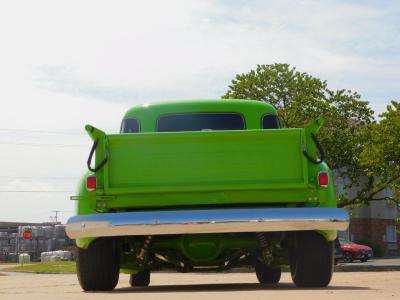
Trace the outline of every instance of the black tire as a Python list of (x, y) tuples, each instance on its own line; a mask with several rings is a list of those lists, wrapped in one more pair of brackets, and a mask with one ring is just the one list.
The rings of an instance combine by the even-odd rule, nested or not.
[(77, 258), (76, 262), (77, 266), (77, 273), (79, 282), (83, 290), (88, 291), (106, 291), (113, 290), (118, 283), (119, 275), (119, 253), (114, 240), (110, 239), (99, 239), (90, 244), (90, 246), (86, 249), (77, 248)]
[(367, 262), (368, 261), (368, 257), (367, 256), (362, 258), (359, 260), (362, 262)]
[(345, 263), (349, 263), (353, 262), (353, 258), (351, 253), (349, 252), (344, 252), (343, 255), (343, 260)]
[(279, 268), (272, 268), (263, 264), (262, 262), (257, 261), (255, 264), (256, 275), (258, 280), (261, 284), (273, 284), (278, 283), (281, 277), (281, 269)]
[(290, 248), (290, 267), (292, 279), (296, 286), (301, 287), (326, 287), (331, 280), (334, 266), (334, 259), (333, 242), (327, 240), (321, 235), (315, 232), (309, 231), (311, 232), (301, 232), (296, 234), (294, 243)]
[(130, 275), (130, 280), (129, 282), (131, 287), (137, 286), (144, 287), (149, 285), (150, 283), (150, 271), (148, 270), (143, 270), (145, 271), (141, 271), (136, 274)]

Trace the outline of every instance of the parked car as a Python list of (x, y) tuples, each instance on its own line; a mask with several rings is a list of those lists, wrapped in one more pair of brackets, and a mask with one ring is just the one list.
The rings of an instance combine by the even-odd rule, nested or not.
[(334, 256), (335, 264), (339, 263), (337, 262), (343, 260), (343, 251), (342, 251), (340, 243), (338, 238), (335, 239), (334, 248)]
[(343, 261), (347, 263), (351, 262), (354, 260), (360, 260), (361, 262), (365, 262), (374, 255), (371, 247), (365, 245), (361, 245), (344, 239), (339, 239), (340, 247), (343, 253)]

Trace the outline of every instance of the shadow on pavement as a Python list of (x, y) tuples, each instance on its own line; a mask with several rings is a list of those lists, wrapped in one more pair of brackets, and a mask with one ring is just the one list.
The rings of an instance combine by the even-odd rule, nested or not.
[(138, 287), (129, 287), (116, 289), (108, 293), (166, 293), (189, 292), (220, 292), (243, 291), (272, 290), (274, 291), (279, 290), (324, 290), (328, 291), (343, 290), (371, 290), (367, 287), (347, 286), (329, 286), (325, 288), (299, 288), (291, 283), (267, 284), (263, 285), (256, 283), (225, 283), (221, 284), (204, 284), (182, 285), (164, 285), (160, 286)]

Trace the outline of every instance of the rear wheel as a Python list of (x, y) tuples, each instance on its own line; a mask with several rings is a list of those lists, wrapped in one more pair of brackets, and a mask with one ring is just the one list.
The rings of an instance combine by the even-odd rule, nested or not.
[(281, 277), (281, 269), (279, 268), (273, 268), (269, 266), (264, 265), (262, 262), (257, 261), (255, 265), (256, 274), (258, 281), (262, 284), (269, 284), (278, 283)]
[(148, 270), (144, 270), (146, 271), (141, 271), (135, 274), (131, 275), (130, 276), (130, 280), (129, 282), (132, 287), (137, 286), (148, 286), (150, 282), (150, 271)]
[(295, 241), (290, 250), (290, 266), (292, 279), (296, 286), (301, 287), (324, 287), (328, 285), (332, 277), (334, 261), (333, 248), (333, 242), (328, 241), (320, 234), (310, 231), (312, 232), (301, 232), (296, 235)]
[(343, 260), (345, 263), (349, 263), (353, 262), (352, 254), (349, 252), (344, 252), (343, 255)]
[(83, 290), (88, 291), (104, 291), (113, 290), (118, 283), (119, 275), (119, 253), (117, 249), (115, 241), (111, 239), (99, 239), (90, 244), (87, 249), (78, 248), (77, 253), (77, 273), (79, 282)]

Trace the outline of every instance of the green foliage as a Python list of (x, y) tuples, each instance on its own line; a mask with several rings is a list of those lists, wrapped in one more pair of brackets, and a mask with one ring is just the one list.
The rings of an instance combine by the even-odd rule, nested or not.
[(286, 64), (274, 64), (272, 65), (258, 65), (256, 69), (244, 74), (238, 74), (229, 87), (228, 91), (222, 98), (239, 99), (254, 99), (269, 102), (279, 110), (281, 122), (286, 127), (298, 127), (319, 116), (321, 111), (325, 112), (329, 108), (325, 100), (327, 98), (326, 83), (305, 73), (300, 73)]
[[(345, 188), (355, 188), (359, 192), (351, 199), (346, 195), (340, 195), (339, 200), (339, 206), (358, 204), (366, 204), (373, 199), (375, 195), (387, 187), (399, 192), (400, 156), (400, 128), (399, 103), (393, 102), (386, 113), (381, 115), (382, 121), (375, 123), (373, 117), (373, 112), (366, 101), (362, 101), (358, 93), (347, 90), (329, 90), (327, 83), (306, 73), (302, 73), (287, 64), (273, 64), (269, 65), (257, 65), (256, 69), (246, 73), (236, 75), (223, 98), (238, 99), (252, 99), (269, 102), (278, 109), (283, 127), (299, 127), (320, 116), (324, 116), (327, 121), (320, 132), (320, 139), (326, 150), (327, 155), (326, 162), (343, 177), (349, 179), (349, 183)], [(361, 177), (367, 178), (366, 182), (360, 182)]]
[(332, 168), (339, 169), (344, 167), (353, 172), (357, 170), (356, 162), (353, 158), (357, 148), (359, 129), (373, 120), (373, 112), (368, 106), (368, 102), (360, 101), (360, 95), (349, 90), (342, 90), (332, 91), (327, 87), (327, 83), (306, 73), (302, 73), (286, 64), (274, 64), (270, 65), (258, 65), (256, 69), (244, 74), (237, 74), (223, 98), (238, 99), (254, 99), (268, 102), (275, 106), (279, 111), (281, 122), (285, 127), (299, 127), (320, 116), (324, 116), (328, 122), (321, 130), (320, 136), (328, 154), (327, 161)]
[(370, 124), (364, 132), (365, 138), (360, 156), (360, 162), (366, 175), (367, 175), (370, 181), (370, 189), (365, 193), (364, 197), (369, 196), (370, 200), (378, 199), (374, 196), (384, 189), (389, 188), (393, 193), (378, 200), (390, 200), (396, 202), (400, 200), (394, 196), (400, 194), (400, 104), (392, 100), (391, 105), (387, 106), (387, 111), (380, 115), (381, 121)]

